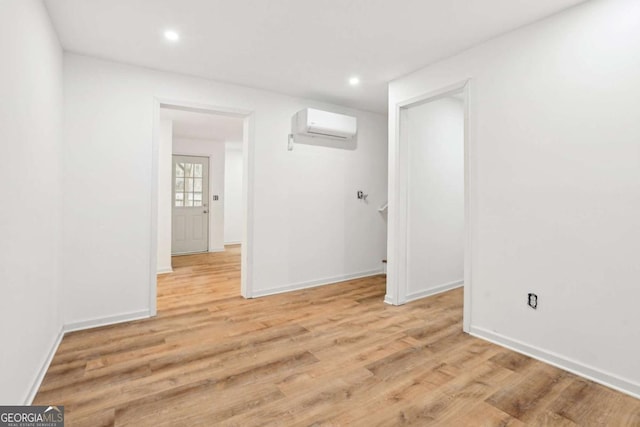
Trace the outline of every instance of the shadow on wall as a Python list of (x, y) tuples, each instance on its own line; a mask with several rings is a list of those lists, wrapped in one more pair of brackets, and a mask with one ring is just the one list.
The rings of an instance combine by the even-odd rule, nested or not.
[(314, 137), (306, 135), (298, 134), (293, 135), (295, 145), (296, 144), (300, 144), (318, 146), (330, 148), (349, 150), (353, 151), (357, 149), (357, 142), (358, 138), (357, 136), (351, 139), (339, 139), (319, 137)]

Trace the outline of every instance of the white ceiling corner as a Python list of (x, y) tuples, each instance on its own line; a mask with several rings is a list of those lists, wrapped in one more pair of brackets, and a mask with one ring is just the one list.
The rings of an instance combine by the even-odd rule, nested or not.
[(236, 117), (198, 112), (189, 111), (181, 109), (161, 108), (160, 116), (161, 120), (172, 120), (173, 134), (174, 138), (180, 138), (204, 140), (223, 142), (241, 142), (243, 139), (243, 119)]

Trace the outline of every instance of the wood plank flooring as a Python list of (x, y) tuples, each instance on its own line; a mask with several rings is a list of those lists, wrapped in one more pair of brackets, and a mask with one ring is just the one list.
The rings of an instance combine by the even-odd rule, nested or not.
[(399, 307), (384, 305), (385, 278), (380, 276), (247, 301), (239, 296), (239, 246), (222, 253), (174, 257), (174, 273), (159, 278), (157, 318), (66, 334), (48, 371), (34, 404), (65, 404), (67, 426), (246, 426), (263, 425), (286, 426), (394, 426), (398, 425), (441, 426), (600, 426), (640, 426), (640, 401), (561, 370), (465, 334), (461, 332), (462, 290), (456, 290)]

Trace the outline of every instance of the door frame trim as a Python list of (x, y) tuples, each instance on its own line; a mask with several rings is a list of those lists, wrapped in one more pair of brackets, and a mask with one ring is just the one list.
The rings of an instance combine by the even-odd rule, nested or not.
[(469, 333), (471, 325), (472, 301), (471, 297), (472, 289), (472, 243), (475, 208), (472, 204), (473, 184), (475, 186), (473, 162), (474, 156), (473, 151), (474, 147), (471, 129), (470, 110), (471, 78), (463, 80), (420, 95), (397, 102), (393, 108), (395, 115), (393, 134), (390, 134), (389, 149), (389, 204), (387, 294), (384, 301), (394, 305), (401, 305), (407, 302), (408, 240), (408, 189), (410, 185), (408, 178), (407, 143), (401, 128), (406, 122), (406, 114), (409, 108), (430, 102), (454, 94), (462, 93), (464, 100), (464, 233), (464, 291), (463, 330)]
[(251, 110), (241, 109), (166, 98), (154, 97), (152, 101), (152, 112), (153, 122), (152, 132), (151, 185), (150, 237), (149, 248), (150, 253), (149, 262), (149, 314), (154, 317), (157, 313), (157, 250), (158, 216), (159, 137), (160, 113), (161, 106), (189, 111), (238, 117), (243, 119), (243, 171), (242, 194), (243, 216), (243, 237), (241, 243), (241, 286), (240, 293), (245, 298), (253, 298), (253, 259), (254, 173), (255, 125), (255, 112)]

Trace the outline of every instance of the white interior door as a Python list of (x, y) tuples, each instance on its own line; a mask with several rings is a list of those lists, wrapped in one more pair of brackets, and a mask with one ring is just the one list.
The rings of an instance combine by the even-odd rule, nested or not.
[(208, 194), (209, 158), (205, 157), (173, 155), (172, 180), (172, 255), (203, 252), (208, 251), (208, 229), (209, 219)]

